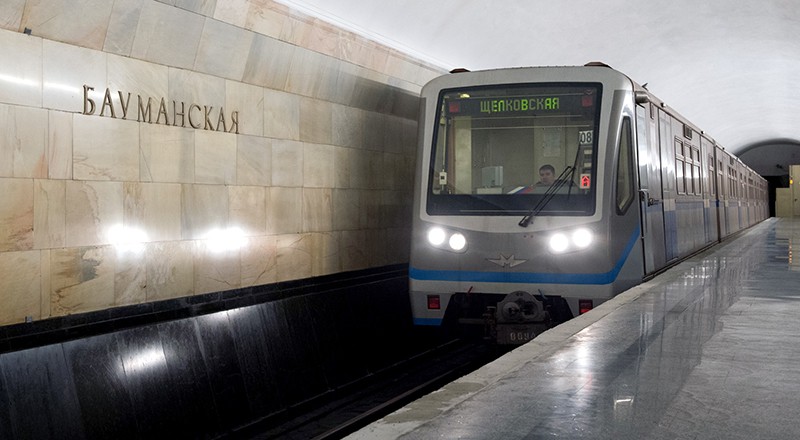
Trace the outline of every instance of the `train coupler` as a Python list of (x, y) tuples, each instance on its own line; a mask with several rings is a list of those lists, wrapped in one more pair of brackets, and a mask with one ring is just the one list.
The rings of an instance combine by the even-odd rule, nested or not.
[[(484, 316), (489, 333), (500, 345), (517, 345), (526, 343), (539, 334), (550, 328), (552, 324), (549, 313), (545, 309), (544, 304), (530, 293), (522, 291), (515, 291), (505, 296), (503, 300), (498, 303), (492, 314), (488, 307), (487, 312)], [(494, 319), (486, 319), (488, 315), (494, 315)]]

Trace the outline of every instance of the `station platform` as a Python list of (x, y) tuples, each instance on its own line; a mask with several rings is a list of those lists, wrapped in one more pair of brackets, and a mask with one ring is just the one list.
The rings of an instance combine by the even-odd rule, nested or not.
[(800, 254), (795, 249), (800, 243), (800, 220), (772, 218), (672, 268), (648, 282), (628, 290), (590, 312), (546, 332), (494, 362), (422, 398), (347, 437), (351, 439), (550, 439), (791, 439), (800, 438), (800, 424), (796, 423), (800, 390)]

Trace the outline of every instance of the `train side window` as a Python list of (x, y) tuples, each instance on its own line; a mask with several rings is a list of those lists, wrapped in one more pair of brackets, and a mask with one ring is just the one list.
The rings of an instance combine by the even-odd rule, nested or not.
[(699, 148), (691, 146), (692, 158), (692, 176), (693, 194), (698, 195), (702, 195), (700, 166), (701, 165), (700, 156), (700, 152)]
[(634, 199), (634, 181), (633, 158), (632, 148), (633, 146), (631, 130), (631, 118), (625, 117), (622, 123), (619, 145), (619, 152), (617, 164), (616, 193), (616, 205), (618, 214), (624, 214)]
[(709, 193), (713, 199), (716, 195), (716, 191), (714, 183), (713, 185), (713, 180), (716, 175), (715, 166), (715, 162), (713, 156), (709, 154), (707, 162), (708, 166), (708, 177), (706, 183)]
[(675, 142), (675, 155), (676, 159), (675, 162), (676, 176), (677, 192), (680, 194), (685, 194), (686, 192), (684, 172), (685, 171), (684, 164), (683, 147), (683, 143), (676, 139)]

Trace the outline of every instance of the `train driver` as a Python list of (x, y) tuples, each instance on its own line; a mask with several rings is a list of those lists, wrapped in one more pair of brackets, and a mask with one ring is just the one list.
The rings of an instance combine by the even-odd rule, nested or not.
[(515, 188), (508, 192), (508, 194), (524, 194), (536, 192), (536, 193), (540, 193), (544, 191), (542, 188), (550, 187), (554, 183), (556, 178), (555, 173), (555, 168), (549, 164), (545, 164), (539, 168), (539, 175), (540, 179), (537, 183), (525, 186), (520, 186)]
[(553, 184), (555, 180), (555, 170), (553, 166), (549, 164), (545, 164), (539, 168), (539, 174), (540, 180), (536, 184), (536, 186), (549, 186)]

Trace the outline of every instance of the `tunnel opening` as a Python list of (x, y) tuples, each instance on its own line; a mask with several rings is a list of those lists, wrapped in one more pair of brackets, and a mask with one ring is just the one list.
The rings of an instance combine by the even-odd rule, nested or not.
[(737, 155), (743, 162), (767, 180), (769, 185), (769, 202), (770, 216), (776, 216), (776, 188), (789, 188), (790, 166), (800, 164), (800, 141), (792, 139), (772, 139), (751, 144), (738, 151)]

